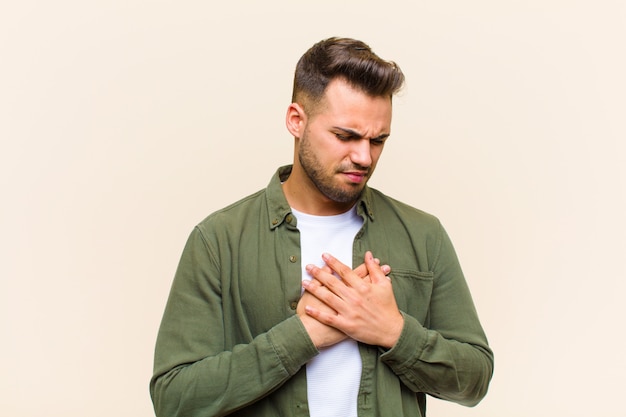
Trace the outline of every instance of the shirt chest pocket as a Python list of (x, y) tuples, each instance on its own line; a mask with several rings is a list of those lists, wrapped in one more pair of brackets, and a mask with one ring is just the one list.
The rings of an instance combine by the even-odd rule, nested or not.
[(402, 311), (416, 318), (423, 326), (428, 326), (429, 318), (429, 309), (431, 297), (433, 289), (433, 273), (398, 269), (392, 269), (390, 276), (394, 293), (398, 307)]

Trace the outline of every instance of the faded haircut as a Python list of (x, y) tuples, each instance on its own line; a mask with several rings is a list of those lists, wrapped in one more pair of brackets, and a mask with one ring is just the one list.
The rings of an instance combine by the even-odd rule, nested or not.
[(298, 61), (295, 72), (292, 98), (292, 102), (297, 102), (303, 106), (308, 114), (313, 108), (306, 110), (308, 103), (314, 107), (319, 104), (329, 83), (334, 79), (341, 78), (354, 88), (360, 90), (373, 97), (391, 97), (400, 90), (404, 82), (404, 76), (398, 65), (394, 62), (384, 60), (377, 56), (368, 45), (356, 39), (332, 37), (321, 41), (312, 46)]

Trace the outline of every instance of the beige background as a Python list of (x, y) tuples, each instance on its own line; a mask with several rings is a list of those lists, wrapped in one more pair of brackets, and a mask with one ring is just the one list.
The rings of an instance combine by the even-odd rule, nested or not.
[(439, 216), (453, 238), (496, 356), (496, 371), (489, 396), (474, 410), (431, 399), (429, 416), (623, 416), (625, 358), (624, 318), (626, 213), (626, 80), (626, 7), (624, 1), (370, 1), (262, 2), (21, 0), (0, 5), (0, 359), (0, 414), (8, 416), (152, 416), (148, 387), (155, 336), (180, 252), (191, 228), (207, 214), (266, 185), (277, 166), (291, 161), (292, 141), (284, 127), (284, 112), (289, 101), (293, 68), (297, 59), (314, 41), (333, 35), (363, 38), (383, 57), (399, 62), (409, 82), (395, 104), (393, 132), (372, 184), (393, 196)]

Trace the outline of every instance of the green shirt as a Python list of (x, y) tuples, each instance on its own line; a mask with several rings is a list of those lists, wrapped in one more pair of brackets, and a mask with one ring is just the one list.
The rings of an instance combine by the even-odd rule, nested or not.
[[(279, 168), (267, 188), (212, 214), (194, 228), (184, 249), (173, 283), (158, 335), (150, 390), (157, 417), (253, 416), (257, 417), (308, 416), (305, 364), (318, 353), (295, 311), (301, 292), (300, 239), (297, 222), (282, 191), (281, 182), (289, 176), (291, 166)], [(493, 368), (493, 357), (475, 310), (472, 299), (450, 240), (439, 222), (435, 217), (396, 201), (367, 186), (357, 204), (357, 212), (365, 221), (355, 238), (353, 248), (353, 265), (361, 264), (367, 249), (392, 269), (390, 276), (397, 304), (404, 317), (404, 326), (397, 344), (389, 350), (365, 344), (359, 345), (363, 368), (358, 399), (358, 416), (425, 416), (425, 394), (471, 406), (477, 404), (486, 394)]]

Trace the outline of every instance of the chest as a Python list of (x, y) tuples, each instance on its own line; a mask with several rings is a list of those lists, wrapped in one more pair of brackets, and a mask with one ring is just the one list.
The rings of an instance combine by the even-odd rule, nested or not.
[[(226, 328), (238, 329), (235, 338), (247, 340), (267, 331), (278, 323), (295, 314), (302, 290), (303, 268), (308, 263), (320, 263), (310, 257), (323, 247), (318, 246), (312, 251), (302, 247), (302, 240), (299, 230), (295, 229), (279, 233), (270, 234), (262, 239), (242, 239), (233, 263), (223, 298)], [(399, 242), (395, 245), (385, 244), (386, 239), (372, 240), (365, 235), (357, 233), (347, 253), (343, 242), (344, 257), (351, 253), (354, 267), (362, 261), (365, 251), (370, 250), (385, 263), (392, 267), (391, 277), (394, 293), (399, 309), (414, 317), (424, 325), (428, 324), (429, 306), (434, 284), (433, 272), (420, 270), (420, 257), (424, 258), (425, 254), (416, 254), (414, 248), (406, 242)]]

